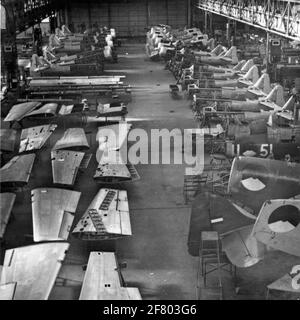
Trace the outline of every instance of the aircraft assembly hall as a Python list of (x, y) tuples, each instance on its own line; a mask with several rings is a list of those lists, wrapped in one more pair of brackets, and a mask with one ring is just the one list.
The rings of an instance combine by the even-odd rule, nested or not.
[(0, 300), (300, 300), (300, 0), (1, 0), (1, 49), (0, 206)]

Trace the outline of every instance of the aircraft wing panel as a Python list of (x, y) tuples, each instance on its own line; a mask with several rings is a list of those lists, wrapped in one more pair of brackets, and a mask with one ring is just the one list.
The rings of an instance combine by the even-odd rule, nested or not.
[(16, 156), (13, 158), (0, 169), (0, 182), (3, 183), (10, 183), (19, 182), (24, 184), (28, 183), (32, 169), (35, 158), (35, 154), (26, 154), (24, 155)]
[(122, 287), (120, 282), (120, 278), (115, 254), (110, 252), (91, 252), (89, 258), (88, 265), (84, 279), (79, 299), (82, 300), (122, 300), (141, 299), (139, 292), (137, 288), (130, 288)]
[(28, 102), (19, 104), (13, 106), (4, 120), (5, 121), (18, 121), (22, 119), (26, 114), (32, 111), (36, 108), (42, 104), (39, 102)]
[(15, 143), (16, 141), (17, 131), (12, 129), (0, 129), (0, 145), (1, 151), (12, 152), (14, 151)]
[(0, 285), (0, 300), (13, 300), (15, 292), (16, 287), (16, 283), (10, 283), (6, 284)]
[(79, 192), (61, 189), (49, 188), (42, 188), (38, 189), (31, 190), (32, 200), (32, 209), (34, 242), (47, 241), (52, 241), (67, 240), (68, 234), (72, 224), (81, 193)]
[(59, 111), (59, 114), (62, 115), (66, 115), (71, 114), (74, 107), (74, 105), (62, 105)]
[(48, 103), (42, 106), (43, 107), (36, 109), (38, 110), (34, 110), (29, 113), (28, 113), (23, 117), (41, 116), (55, 116), (58, 105), (57, 103)]
[(52, 150), (66, 149), (75, 148), (87, 149), (89, 148), (89, 144), (86, 137), (84, 130), (81, 128), (70, 128), (65, 131), (63, 137), (57, 141)]
[(25, 129), (22, 130), (20, 140), (19, 153), (35, 150), (41, 149), (51, 135), (54, 131), (56, 129), (57, 125), (53, 124), (54, 125), (46, 125), (33, 127)]
[(0, 193), (0, 239), (4, 237), (5, 232), (11, 213), (15, 201), (16, 195), (13, 193)]
[(115, 238), (130, 235), (132, 234), (131, 229), (127, 192), (124, 190), (104, 189), (100, 189), (98, 193), (74, 228), (72, 233), (82, 239), (104, 239)]
[(0, 285), (12, 283), (16, 283), (16, 287), (14, 296), (14, 300), (44, 300), (48, 299), (64, 259), (67, 251), (69, 247), (69, 243), (47, 243), (22, 247), (6, 250), (0, 282)]
[(126, 122), (121, 123), (114, 125), (99, 127), (96, 139), (99, 143), (99, 149), (102, 150), (108, 149), (109, 150), (119, 150), (127, 138), (128, 133), (132, 125)]
[(111, 178), (130, 179), (131, 176), (125, 164), (111, 164), (107, 163), (105, 164), (99, 164), (95, 173), (94, 178), (99, 180), (107, 178)]
[(66, 150), (57, 150), (51, 152), (52, 172), (53, 178), (53, 182), (59, 184), (69, 185), (73, 185), (75, 181), (78, 170), (82, 162), (85, 155), (83, 152), (79, 152)]

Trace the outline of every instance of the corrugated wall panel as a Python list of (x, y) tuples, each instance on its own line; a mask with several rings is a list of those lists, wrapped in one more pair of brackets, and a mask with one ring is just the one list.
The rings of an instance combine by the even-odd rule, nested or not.
[(129, 0), (117, 2), (118, 1), (104, 1), (102, 2), (93, 0), (89, 1), (79, 1), (73, 0), (69, 2), (70, 8), (68, 21), (74, 25), (76, 32), (83, 22), (86, 26), (96, 24), (100, 27), (105, 25), (115, 27), (119, 36), (141, 36), (145, 35), (145, 27), (157, 24), (168, 24), (176, 28), (183, 27), (186, 25), (187, 19), (187, 1), (183, 0)]
[(187, 9), (186, 2), (181, 0), (174, 0), (172, 1), (168, 1), (168, 11), (169, 23), (172, 27), (177, 28), (185, 26), (187, 23)]

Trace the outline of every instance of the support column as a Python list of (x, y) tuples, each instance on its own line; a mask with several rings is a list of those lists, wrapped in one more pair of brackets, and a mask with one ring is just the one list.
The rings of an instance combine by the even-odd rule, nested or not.
[(168, 26), (169, 22), (169, 15), (168, 4), (168, 0), (165, 0), (166, 15), (166, 23)]
[(91, 14), (91, 3), (89, 0), (87, 5), (88, 13), (88, 28), (91, 28), (92, 27)]
[(192, 22), (191, 17), (192, 12), (191, 9), (191, 0), (187, 0), (187, 27), (190, 28), (191, 28), (191, 20)]
[(1, 10), (3, 10), (5, 15), (5, 29), (1, 29), (1, 73), (7, 85), (8, 89), (14, 89), (18, 88), (19, 82), (19, 74), (17, 60), (16, 32), (16, 23), (14, 11), (12, 5), (7, 4), (4, 6), (1, 2)]
[(111, 27), (111, 6), (110, 1), (106, 4), (108, 4), (108, 27), (109, 29), (113, 27), (112, 25)]
[(237, 21), (233, 20), (233, 31), (234, 29), (233, 37), (233, 41), (232, 45), (236, 45), (236, 41), (237, 29)]
[(266, 50), (266, 66), (267, 72), (269, 71), (269, 67), (270, 55), (270, 34), (267, 30)]
[(213, 29), (212, 25), (213, 27), (213, 15), (211, 12), (209, 16), (210, 17), (209, 24), (209, 32), (212, 37), (214, 37)]
[(230, 47), (230, 38), (231, 32), (230, 19), (227, 19), (226, 28), (226, 38), (228, 47)]
[(208, 32), (207, 27), (208, 29), (208, 12), (206, 11), (204, 11), (204, 33), (207, 34)]
[(149, 5), (149, 0), (146, 0), (146, 27), (149, 27), (150, 11), (148, 10), (150, 10)]

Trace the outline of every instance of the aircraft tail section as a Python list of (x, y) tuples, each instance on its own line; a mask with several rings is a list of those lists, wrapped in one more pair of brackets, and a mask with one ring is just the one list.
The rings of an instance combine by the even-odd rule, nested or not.
[(242, 71), (244, 64), (245, 66), (246, 60), (242, 60), (238, 62), (238, 64), (233, 67), (232, 70), (237, 71)]
[(245, 79), (243, 80), (248, 80), (254, 83), (258, 81), (259, 76), (258, 73), (258, 69), (256, 65), (253, 65), (248, 71), (243, 78)]
[(294, 107), (295, 100), (294, 96), (291, 96), (288, 100), (284, 105), (282, 109), (285, 110), (293, 110), (293, 105)]
[(257, 81), (254, 85), (255, 88), (260, 90), (267, 94), (269, 94), (271, 91), (270, 78), (268, 73), (264, 73)]
[(208, 48), (212, 50), (215, 48), (215, 40), (216, 39), (212, 38), (208, 40), (206, 45), (207, 45)]
[(237, 52), (237, 48), (234, 46), (233, 46), (225, 53), (224, 57), (230, 58), (232, 59), (232, 63), (235, 64), (239, 63), (238, 62)]
[(283, 107), (285, 103), (283, 95), (284, 94), (283, 87), (280, 85), (276, 85), (268, 95), (265, 99), (273, 102), (277, 105), (281, 107)]
[(241, 72), (246, 73), (250, 70), (253, 65), (254, 67), (254, 63), (253, 59), (249, 59), (243, 66), (241, 69)]
[(222, 45), (221, 46), (220, 44), (216, 46), (211, 52), (212, 55), (216, 55), (217, 56), (221, 54), (225, 49)]

